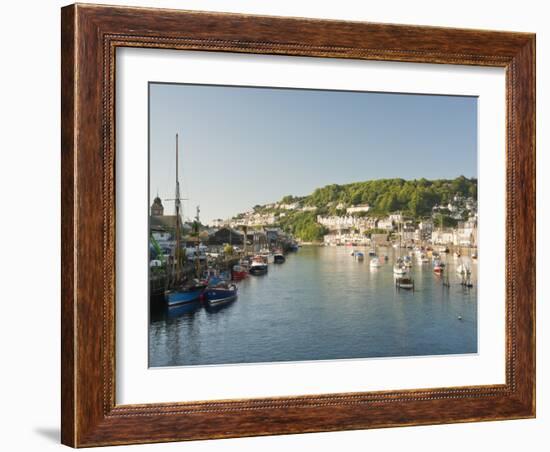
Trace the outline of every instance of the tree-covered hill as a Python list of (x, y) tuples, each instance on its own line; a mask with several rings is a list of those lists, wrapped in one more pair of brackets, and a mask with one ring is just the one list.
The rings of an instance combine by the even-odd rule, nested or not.
[(377, 215), (382, 215), (397, 211), (403, 211), (414, 217), (429, 215), (435, 205), (448, 203), (457, 194), (467, 197), (477, 198), (477, 179), (471, 179), (461, 176), (451, 180), (445, 179), (434, 180), (420, 179), (415, 180), (393, 179), (383, 179), (339, 185), (335, 184), (316, 189), (311, 195), (302, 198), (303, 205), (317, 207), (321, 213), (328, 213), (335, 214), (338, 204), (347, 207), (362, 204), (368, 204), (371, 208), (370, 213)]
[[(344, 215), (348, 207), (366, 204), (370, 205), (370, 211), (357, 214), (380, 217), (399, 211), (415, 220), (431, 216), (432, 208), (437, 205), (445, 205), (453, 200), (456, 195), (477, 200), (477, 179), (461, 176), (454, 179), (427, 180), (423, 178), (414, 180), (394, 179), (382, 179), (351, 183), (342, 185), (334, 184), (316, 189), (311, 195), (299, 197), (288, 195), (284, 197), (277, 203), (266, 206), (255, 206), (255, 212), (269, 212), (279, 215), (279, 225), (286, 231), (305, 241), (320, 241), (327, 230), (316, 222), (317, 215)], [(296, 209), (281, 208), (294, 203), (298, 205)]]

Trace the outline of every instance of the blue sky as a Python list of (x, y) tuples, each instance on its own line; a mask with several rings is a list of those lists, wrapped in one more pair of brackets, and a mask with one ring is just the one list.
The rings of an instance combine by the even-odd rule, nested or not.
[[(333, 183), (341, 184), (382, 178), (429, 179), (477, 176), (477, 98), (473, 97), (240, 87), (150, 83), (150, 201), (158, 194), (162, 199), (174, 197), (175, 175), (175, 134), (179, 133), (180, 179), (184, 201), (184, 217), (193, 216), (196, 204), (201, 206), (201, 219), (205, 224), (215, 218), (226, 218), (259, 204), (277, 201), (285, 195), (306, 195), (318, 187)], [(173, 202), (163, 201), (167, 215), (173, 212)]]

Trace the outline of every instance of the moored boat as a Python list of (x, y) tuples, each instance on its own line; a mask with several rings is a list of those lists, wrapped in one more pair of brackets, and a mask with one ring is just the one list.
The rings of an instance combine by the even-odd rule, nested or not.
[(414, 281), (412, 278), (406, 277), (398, 277), (400, 278), (396, 278), (395, 284), (398, 289), (414, 290)]
[(393, 268), (393, 271), (394, 275), (401, 276), (405, 275), (407, 273), (407, 269), (402, 265), (404, 264), (396, 263)]
[(378, 257), (374, 257), (370, 262), (370, 267), (373, 268), (379, 268), (381, 266), (380, 261)]
[(358, 261), (363, 261), (364, 259), (364, 253), (359, 251), (358, 251), (354, 253), (354, 258)]
[(234, 301), (237, 297), (238, 287), (234, 284), (227, 284), (223, 283), (213, 287), (207, 287), (204, 292), (204, 297), (206, 302), (211, 305), (218, 305)]
[(444, 270), (444, 266), (443, 266), (441, 261), (437, 259), (435, 259), (434, 262), (433, 270), (435, 274), (441, 275), (442, 274)]
[(205, 284), (192, 284), (194, 285), (185, 286), (167, 291), (165, 294), (165, 299), (168, 306), (172, 306), (199, 301), (204, 290), (206, 286)]
[(274, 261), (272, 261), (276, 264), (281, 264), (285, 262), (285, 257), (283, 254), (277, 253), (278, 254), (274, 254)]
[(236, 281), (239, 281), (246, 278), (248, 275), (248, 269), (241, 265), (234, 265), (232, 269), (232, 279)]
[(268, 264), (263, 261), (263, 259), (257, 259), (255, 258), (252, 263), (249, 269), (249, 273), (256, 276), (259, 275), (265, 275), (268, 271)]

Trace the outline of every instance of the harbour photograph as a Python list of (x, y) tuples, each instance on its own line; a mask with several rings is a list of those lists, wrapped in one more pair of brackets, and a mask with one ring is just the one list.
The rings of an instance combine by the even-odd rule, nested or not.
[(163, 83), (149, 82), (149, 137), (148, 258), (149, 292), (148, 367), (193, 366), (477, 354), (478, 350), (478, 98), (469, 96), (261, 87)]

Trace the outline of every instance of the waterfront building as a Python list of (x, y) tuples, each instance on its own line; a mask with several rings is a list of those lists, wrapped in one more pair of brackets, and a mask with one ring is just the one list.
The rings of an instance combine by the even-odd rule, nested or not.
[(468, 246), (468, 247), (477, 245), (477, 222), (472, 220), (464, 222), (459, 222), (456, 230), (454, 231), (453, 244), (459, 246)]
[(414, 240), (417, 241), (428, 241), (432, 239), (433, 226), (434, 226), (432, 221), (423, 221), (418, 224), (418, 226), (415, 231)]
[(278, 228), (264, 228), (265, 235), (267, 240), (270, 244), (274, 243), (278, 240), (280, 235), (282, 231)]
[(227, 244), (236, 245), (243, 245), (244, 241), (244, 235), (242, 231), (237, 230), (230, 227), (222, 227), (211, 234), (208, 238), (208, 245), (218, 245), (218, 246)]
[(325, 246), (339, 246), (343, 245), (352, 244), (356, 246), (360, 246), (362, 245), (366, 246), (371, 244), (371, 240), (363, 234), (351, 232), (342, 233), (338, 232), (327, 234), (323, 238)]
[(451, 229), (443, 229), (441, 230), (436, 230), (432, 232), (431, 240), (433, 244), (446, 245), (454, 243), (454, 231)]

